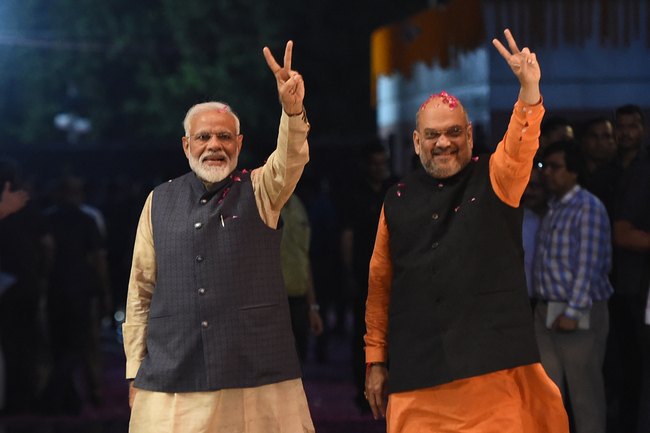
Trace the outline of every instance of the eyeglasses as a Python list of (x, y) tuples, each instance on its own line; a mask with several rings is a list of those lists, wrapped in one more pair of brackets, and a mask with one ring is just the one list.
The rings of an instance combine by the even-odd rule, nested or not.
[(451, 127), (445, 131), (441, 131), (430, 129), (426, 129), (423, 135), (426, 140), (437, 140), (443, 135), (449, 138), (457, 138), (461, 136), (465, 130), (461, 125), (456, 125)]

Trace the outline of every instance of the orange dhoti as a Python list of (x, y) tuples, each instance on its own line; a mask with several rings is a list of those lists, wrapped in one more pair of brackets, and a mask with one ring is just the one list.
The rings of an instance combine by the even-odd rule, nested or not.
[(557, 433), (569, 433), (568, 419), (559, 389), (547, 376), (541, 364), (537, 363), (452, 382), (434, 387), (406, 392), (394, 393), (389, 396), (387, 415), (387, 433), (393, 433)]

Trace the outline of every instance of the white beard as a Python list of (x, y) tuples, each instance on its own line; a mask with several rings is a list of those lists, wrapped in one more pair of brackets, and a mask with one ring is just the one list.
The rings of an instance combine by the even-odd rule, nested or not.
[(190, 153), (188, 158), (190, 167), (197, 177), (203, 181), (209, 183), (216, 183), (221, 181), (227, 177), (231, 172), (235, 170), (237, 163), (237, 158), (238, 154), (232, 159), (228, 158), (228, 156), (222, 153), (226, 159), (227, 164), (224, 166), (211, 166), (203, 163), (204, 158), (211, 153), (204, 153), (198, 158)]

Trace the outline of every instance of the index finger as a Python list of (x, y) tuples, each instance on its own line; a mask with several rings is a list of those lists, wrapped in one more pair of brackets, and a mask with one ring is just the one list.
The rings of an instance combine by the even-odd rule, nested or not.
[[(267, 63), (270, 68), (275, 75), (280, 69), (282, 69), (273, 56), (269, 48), (268, 47), (264, 47), (263, 52), (264, 55)], [(286, 53), (285, 56), (286, 58)]]
[(493, 44), (502, 56), (507, 60), (511, 57), (511, 54), (498, 39), (494, 38), (492, 42), (493, 42)]
[(283, 66), (286, 70), (291, 71), (292, 57), (292, 53), (293, 43), (290, 39), (287, 43), (285, 50), (284, 61), (284, 66)]

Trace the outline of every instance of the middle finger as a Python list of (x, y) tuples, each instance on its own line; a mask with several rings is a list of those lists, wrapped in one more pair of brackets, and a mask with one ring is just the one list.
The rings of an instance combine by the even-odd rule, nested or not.
[(519, 50), (517, 45), (509, 29), (505, 29), (504, 33), (508, 42), (512, 54), (518, 54)]
[(292, 53), (293, 43), (290, 39), (290, 41), (288, 41), (286, 46), (284, 58), (284, 64), (283, 68), (287, 70), (287, 71), (291, 71), (292, 57)]

